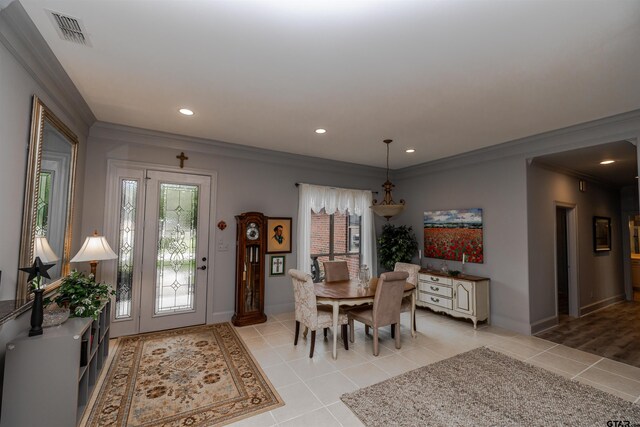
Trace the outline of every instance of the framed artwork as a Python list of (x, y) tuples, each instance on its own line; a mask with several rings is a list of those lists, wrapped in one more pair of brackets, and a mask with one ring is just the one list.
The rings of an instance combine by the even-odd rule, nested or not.
[(424, 257), (476, 263), (483, 263), (483, 231), (482, 208), (465, 209), (424, 212)]
[(292, 234), (291, 227), (292, 221), (291, 217), (284, 217), (280, 218), (270, 217), (267, 220), (266, 234), (267, 233), (267, 254), (278, 253), (292, 253)]
[(285, 272), (285, 255), (272, 255), (270, 258), (270, 276), (284, 276)]
[(593, 216), (593, 238), (594, 250), (595, 252), (610, 251), (611, 249), (611, 218), (607, 217), (603, 217)]

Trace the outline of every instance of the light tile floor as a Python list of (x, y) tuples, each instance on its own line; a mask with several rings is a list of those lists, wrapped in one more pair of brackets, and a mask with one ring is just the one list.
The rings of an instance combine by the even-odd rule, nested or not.
[(360, 422), (340, 400), (340, 395), (375, 383), (405, 372), (481, 346), (487, 347), (559, 374), (567, 378), (587, 384), (640, 405), (640, 369), (538, 338), (518, 334), (492, 326), (482, 325), (475, 331), (471, 324), (457, 319), (420, 309), (417, 313), (418, 337), (411, 338), (408, 325), (409, 319), (406, 313), (402, 320), (402, 349), (396, 349), (387, 327), (380, 335), (380, 356), (374, 357), (372, 353), (372, 338), (365, 337), (363, 325), (356, 328), (356, 342), (346, 351), (339, 340), (338, 357), (335, 361), (331, 356), (332, 337), (330, 332), (327, 341), (319, 332), (313, 359), (308, 358), (309, 342), (300, 337), (297, 347), (293, 345), (294, 313), (269, 316), (268, 323), (236, 329), (286, 404), (282, 407), (235, 423), (233, 427), (250, 426), (262, 427), (271, 426), (363, 426)]

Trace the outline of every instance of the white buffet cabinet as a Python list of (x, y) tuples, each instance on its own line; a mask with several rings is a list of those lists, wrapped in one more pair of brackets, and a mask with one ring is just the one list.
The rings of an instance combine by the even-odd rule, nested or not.
[(437, 312), (442, 312), (455, 317), (471, 319), (476, 329), (478, 320), (490, 322), (490, 303), (489, 288), (490, 280), (486, 278), (468, 275), (454, 277), (429, 270), (423, 269), (419, 271), (416, 305), (429, 308)]

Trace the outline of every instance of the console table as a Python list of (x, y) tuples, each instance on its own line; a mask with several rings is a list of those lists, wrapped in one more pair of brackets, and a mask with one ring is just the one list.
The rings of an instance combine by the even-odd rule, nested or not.
[(106, 364), (109, 350), (110, 308), (111, 302), (107, 302), (98, 319), (88, 318), (71, 318), (59, 326), (44, 329), (43, 335), (28, 337), (26, 331), (7, 344), (6, 349), (0, 426), (5, 427), (30, 426), (63, 426), (72, 427), (79, 423), (101, 371)]
[(454, 277), (443, 273), (425, 269), (420, 269), (418, 277), (418, 285), (416, 305), (429, 308), (434, 311), (448, 314), (454, 317), (465, 318), (472, 320), (476, 330), (477, 322), (486, 320), (490, 324), (490, 301), (489, 286), (490, 280), (487, 278), (469, 275), (461, 275)]

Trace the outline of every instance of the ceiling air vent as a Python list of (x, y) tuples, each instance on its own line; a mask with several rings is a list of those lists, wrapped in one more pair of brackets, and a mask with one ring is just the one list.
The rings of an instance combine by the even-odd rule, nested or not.
[(88, 46), (92, 46), (86, 35), (86, 31), (84, 30), (84, 26), (80, 20), (76, 18), (64, 15), (50, 10), (48, 11), (60, 38), (71, 42)]

